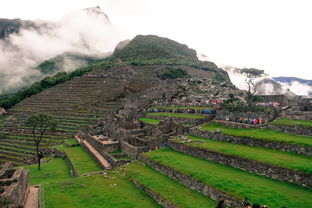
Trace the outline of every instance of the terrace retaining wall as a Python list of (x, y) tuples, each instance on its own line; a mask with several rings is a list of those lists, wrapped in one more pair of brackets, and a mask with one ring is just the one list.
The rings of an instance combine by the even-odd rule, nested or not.
[[(178, 123), (187, 123), (193, 125), (199, 125), (206, 122), (210, 121), (216, 116), (214, 115), (205, 115), (206, 118), (200, 119), (185, 118), (175, 117), (170, 117), (171, 120)], [(166, 117), (168, 116), (162, 116), (150, 115), (146, 115), (147, 118), (162, 120)]]
[(66, 160), (66, 161), (70, 168), (71, 174), (73, 177), (78, 177), (79, 176), (77, 171), (71, 161), (66, 152), (64, 152), (64, 156)]
[(312, 136), (312, 127), (305, 127), (298, 125), (281, 125), (269, 124), (268, 127), (274, 130), (279, 131), (286, 133), (301, 135), (308, 136)]
[(139, 155), (139, 159), (141, 160), (145, 163), (149, 165), (156, 170), (174, 179), (180, 183), (183, 184), (193, 190), (195, 190), (207, 196), (216, 201), (220, 200), (221, 199), (225, 199), (228, 206), (237, 208), (241, 208), (241, 200), (233, 198), (226, 194), (221, 191), (217, 190), (212, 187), (193, 178), (192, 177), (178, 171), (174, 170), (174, 169), (158, 163), (142, 155)]
[(170, 145), (174, 150), (205, 159), (208, 160), (214, 161), (218, 163), (232, 167), (241, 169), (249, 172), (279, 180), (281, 181), (288, 182), (307, 187), (312, 189), (312, 175), (308, 174), (298, 171), (281, 167), (276, 166), (258, 161), (249, 159), (241, 158), (242, 157), (228, 155), (214, 151), (209, 150), (196, 147), (193, 147), (170, 140)]
[(251, 137), (238, 137), (229, 135), (225, 135), (220, 133), (216, 133), (207, 131), (203, 131), (198, 129), (190, 129), (189, 133), (196, 136), (200, 137), (209, 138), (213, 140), (214, 140), (233, 143), (238, 144), (242, 144), (246, 145), (253, 146), (268, 148), (282, 151), (291, 152), (304, 155), (307, 156), (312, 156), (312, 147), (310, 147), (302, 145), (293, 144), (284, 142), (273, 141), (256, 139)]
[(135, 186), (143, 191), (152, 198), (159, 204), (165, 208), (178, 208), (177, 206), (172, 203), (168, 201), (152, 190), (140, 183), (136, 180), (135, 179), (131, 179), (131, 181)]

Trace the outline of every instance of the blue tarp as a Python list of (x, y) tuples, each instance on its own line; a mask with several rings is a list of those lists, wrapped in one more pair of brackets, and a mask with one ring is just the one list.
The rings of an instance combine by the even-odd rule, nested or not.
[(213, 113), (212, 110), (207, 109), (203, 109), (202, 112), (204, 114), (212, 114)]

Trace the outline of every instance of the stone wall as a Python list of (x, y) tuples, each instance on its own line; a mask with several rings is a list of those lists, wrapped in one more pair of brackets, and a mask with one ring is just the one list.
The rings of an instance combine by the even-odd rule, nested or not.
[(213, 151), (190, 146), (186, 144), (181, 144), (181, 143), (170, 140), (170, 145), (174, 150), (205, 159), (208, 160), (214, 161), (221, 164), (232, 167), (237, 168), (253, 173), (282, 181), (288, 182), (307, 187), (312, 189), (312, 175), (308, 174), (295, 170), (284, 168), (254, 160), (242, 158), (235, 156), (228, 155)]
[(74, 177), (78, 177), (79, 176), (77, 171), (72, 163), (70, 159), (66, 153), (67, 152), (64, 152), (64, 156), (69, 167), (70, 167), (71, 175)]
[[(204, 115), (207, 117), (203, 119), (198, 119), (184, 118), (174, 117), (170, 117), (171, 120), (178, 123), (187, 123), (193, 125), (199, 125), (206, 122), (211, 121), (214, 117), (214, 115)], [(147, 115), (146, 116), (146, 117), (154, 119), (162, 120), (166, 117), (164, 116)]]
[(78, 136), (82, 139), (85, 140), (95, 148), (99, 153), (104, 152), (111, 152), (115, 151), (120, 148), (120, 144), (118, 143), (116, 143), (104, 144), (97, 140), (93, 138), (90, 134), (86, 133), (84, 133), (80, 132)]
[(233, 143), (246, 145), (253, 146), (268, 148), (282, 151), (291, 152), (304, 155), (307, 156), (312, 156), (312, 147), (310, 147), (302, 145), (293, 144), (284, 142), (273, 141), (256, 139), (249, 137), (239, 137), (221, 134), (222, 133), (215, 133), (207, 131), (203, 131), (198, 129), (190, 129), (189, 133), (196, 136), (200, 137), (209, 138), (214, 140)]
[(122, 152), (126, 154), (129, 157), (133, 159), (137, 159), (139, 154), (143, 152), (144, 152), (148, 151), (148, 147), (137, 147), (132, 145), (127, 142), (123, 141), (121, 141), (121, 146)]
[(265, 103), (272, 102), (277, 102), (281, 104), (282, 106), (286, 106), (289, 105), (290, 102), (287, 96), (285, 95), (260, 95), (263, 99), (262, 103), (263, 102), (267, 102)]
[(11, 202), (11, 204), (7, 207), (10, 208), (22, 207), (25, 200), (27, 188), (28, 180), (28, 173), (25, 169), (21, 168), (15, 170), (13, 176), (9, 178), (5, 179), (1, 179), (1, 184), (7, 184), (3, 187), (4, 189), (3, 196), (8, 198)]
[(289, 126), (291, 125), (281, 125), (269, 124), (268, 127), (274, 130), (286, 133), (293, 134), (308, 136), (312, 136), (312, 127), (304, 127), (299, 125), (295, 125)]
[(253, 112), (232, 112), (225, 110), (218, 110), (216, 114), (216, 119), (218, 120), (222, 120), (235, 122), (239, 122), (240, 118), (255, 119), (263, 118), (264, 123), (268, 123), (269, 121), (273, 120), (277, 117), (278, 113), (275, 113), (273, 112), (269, 114), (265, 113)]
[(216, 201), (220, 200), (221, 199), (225, 199), (228, 206), (233, 207), (241, 207), (241, 200), (233, 198), (226, 194), (216, 189), (193, 178), (192, 177), (166, 166), (158, 163), (140, 154), (139, 159), (141, 160), (156, 170), (174, 179), (180, 183), (188, 187), (193, 190), (197, 191), (207, 196)]
[(177, 206), (172, 203), (168, 201), (152, 190), (140, 183), (136, 180), (135, 179), (131, 179), (131, 182), (138, 188), (145, 192), (146, 194), (152, 198), (159, 204), (165, 208), (178, 208)]

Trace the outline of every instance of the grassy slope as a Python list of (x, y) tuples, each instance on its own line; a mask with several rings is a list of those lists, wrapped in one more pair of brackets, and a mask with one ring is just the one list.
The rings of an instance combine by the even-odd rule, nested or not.
[(303, 127), (312, 127), (312, 121), (310, 120), (297, 120), (285, 118), (282, 118), (275, 120), (270, 124), (277, 125), (288, 125), (290, 126), (295, 125), (299, 125)]
[(106, 207), (109, 208), (113, 207), (116, 208), (133, 207), (137, 208), (154, 207), (160, 207), (152, 199), (148, 198), (146, 194), (139, 190), (124, 177), (105, 178), (101, 175), (95, 175), (87, 177), (80, 177), (48, 184), (44, 185), (46, 208), (89, 208), (102, 208)]
[(156, 119), (154, 119), (142, 117), (143, 118), (140, 118), (138, 119), (144, 123), (150, 124), (153, 125), (158, 125), (160, 122), (160, 120)]
[(268, 204), (271, 207), (277, 207), (286, 206), (289, 208), (308, 208), (312, 207), (312, 193), (311, 191), (292, 184), (284, 183), (245, 172), (238, 169), (232, 168), (212, 162), (191, 156), (176, 152), (166, 148), (148, 153), (144, 153), (144, 155), (160, 163), (168, 166), (193, 177), (198, 180), (210, 185), (231, 195), (242, 200), (244, 196), (247, 197), (254, 203)]
[(185, 145), (216, 151), (225, 154), (232, 155), (254, 160), (279, 166), (291, 169), (294, 169), (311, 174), (312, 174), (312, 157), (302, 156), (297, 154), (279, 151), (264, 148), (252, 147), (244, 145), (236, 144), (229, 143), (216, 141), (205, 138), (193, 136), (188, 136), (190, 140), (197, 141), (202, 141), (205, 143), (186, 143)]
[(156, 192), (166, 199), (179, 207), (189, 208), (206, 207), (215, 207), (216, 202), (212, 200), (200, 193), (187, 188), (174, 180), (167, 177), (163, 175), (148, 167), (145, 167), (139, 164), (133, 163), (127, 167), (127, 173), (129, 176), (134, 178), (144, 185)]
[(52, 158), (52, 161), (45, 163), (41, 165), (41, 170), (37, 170), (37, 164), (25, 166), (24, 168), (30, 171), (29, 180), (30, 185), (33, 185), (43, 183), (48, 183), (53, 182), (60, 181), (71, 178), (70, 171), (65, 159), (59, 158)]
[(77, 147), (73, 147), (65, 148), (64, 150), (67, 154), (78, 173), (79, 175), (91, 172), (100, 171), (101, 169), (94, 159), (84, 150), (82, 146), (75, 146)]
[(202, 129), (208, 131), (214, 131), (219, 128), (220, 129), (222, 134), (244, 137), (251, 137), (257, 139), (273, 141), (285, 142), (309, 146), (312, 146), (312, 137), (300, 136), (293, 135), (280, 132), (269, 129), (255, 129), (251, 128), (247, 129), (243, 128), (234, 128), (225, 126), (221, 124), (213, 123), (209, 123), (201, 126)]
[(147, 115), (162, 116), (174, 117), (183, 118), (198, 119), (202, 119), (206, 118), (205, 116), (201, 115), (188, 114), (172, 113), (168, 113), (163, 112), (159, 113), (147, 113)]

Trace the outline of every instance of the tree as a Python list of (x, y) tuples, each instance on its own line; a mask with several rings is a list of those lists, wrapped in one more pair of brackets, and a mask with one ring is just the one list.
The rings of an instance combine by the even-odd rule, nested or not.
[(55, 130), (57, 124), (55, 120), (51, 115), (42, 113), (40, 113), (29, 117), (25, 122), (26, 126), (31, 127), (34, 141), (36, 148), (36, 153), (38, 164), (38, 170), (40, 170), (40, 161), (43, 157), (43, 155), (39, 150), (39, 146), (42, 140), (42, 138), (47, 129), (54, 130)]
[(261, 70), (253, 68), (244, 68), (242, 69), (241, 70), (241, 74), (244, 74), (246, 77), (245, 81), (248, 87), (247, 97), (248, 103), (249, 104), (250, 104), (253, 98), (257, 91), (256, 85), (255, 83), (255, 79), (259, 77), (264, 74), (264, 70)]

